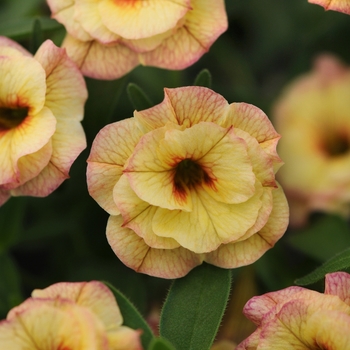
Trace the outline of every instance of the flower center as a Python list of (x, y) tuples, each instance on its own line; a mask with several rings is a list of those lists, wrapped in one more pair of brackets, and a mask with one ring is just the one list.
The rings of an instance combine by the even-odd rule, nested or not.
[(333, 133), (324, 139), (323, 142), (322, 147), (328, 156), (333, 157), (341, 156), (347, 154), (350, 149), (350, 141), (346, 134), (341, 132), (337, 132), (339, 133)]
[(198, 184), (202, 183), (203, 180), (206, 181), (210, 180), (209, 177), (200, 165), (199, 165), (191, 159), (185, 159), (177, 164), (174, 180), (175, 188), (180, 191), (184, 190), (184, 186), (191, 188)]
[(28, 114), (28, 107), (14, 108), (0, 107), (0, 131), (5, 131), (16, 127), (22, 123)]

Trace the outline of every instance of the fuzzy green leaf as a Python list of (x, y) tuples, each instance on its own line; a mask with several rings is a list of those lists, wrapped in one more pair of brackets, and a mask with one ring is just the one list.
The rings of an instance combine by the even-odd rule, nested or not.
[(185, 349), (198, 350), (209, 349), (214, 340), (227, 304), (230, 291), (232, 275), (230, 270), (222, 269), (208, 264), (204, 264), (192, 270), (187, 276), (174, 281), (166, 300), (163, 308), (160, 323), (160, 332), (161, 336), (167, 339), (174, 345), (176, 349)]
[(153, 339), (148, 349), (149, 350), (176, 350), (173, 346), (173, 345), (169, 343), (170, 342), (163, 338), (153, 338)]
[(103, 283), (109, 288), (110, 288), (114, 295), (124, 320), (123, 325), (124, 325), (133, 329), (142, 329), (141, 341), (143, 348), (147, 349), (154, 337), (152, 331), (144, 319), (139, 312), (131, 302), (119, 291), (115, 288), (109, 283), (104, 281)]
[(152, 107), (153, 105), (152, 101), (150, 99), (141, 87), (134, 83), (129, 83), (127, 87), (127, 93), (130, 100), (134, 108), (139, 111), (140, 110), (146, 109)]
[(339, 271), (350, 267), (350, 248), (346, 249), (333, 257), (327, 261), (322, 265), (309, 274), (303, 277), (294, 281), (298, 285), (308, 285), (316, 282), (324, 278), (324, 276), (328, 273)]

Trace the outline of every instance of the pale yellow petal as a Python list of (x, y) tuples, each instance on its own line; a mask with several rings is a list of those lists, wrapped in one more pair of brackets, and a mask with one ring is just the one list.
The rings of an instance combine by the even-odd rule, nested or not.
[(130, 118), (125, 120), (107, 125), (98, 133), (93, 143), (88, 160), (87, 176), (88, 188), (90, 195), (97, 201), (99, 205), (112, 215), (118, 215), (119, 211), (113, 199), (113, 189), (122, 174), (122, 170), (128, 158), (129, 158), (142, 135), (136, 124), (134, 119)]
[(67, 282), (57, 283), (41, 290), (37, 289), (32, 292), (32, 297), (38, 299), (58, 299), (56, 298), (66, 299), (90, 310), (103, 322), (107, 330), (110, 328), (121, 325), (123, 321), (120, 311), (113, 294), (105, 284), (97, 281), (92, 281), (90, 282), (81, 282), (71, 283)]
[[(37, 152), (48, 143), (52, 135), (55, 131), (56, 121), (50, 110), (45, 107), (36, 116), (27, 116), (23, 122), (18, 126), (3, 133), (0, 138), (0, 165), (1, 169), (0, 178), (0, 184), (12, 183), (12, 182), (20, 184), (21, 180), (20, 170), (18, 166), (18, 162), (20, 158), (29, 154)], [(46, 156), (41, 159), (37, 159), (38, 163), (33, 167), (33, 173), (35, 173), (35, 169), (42, 168), (47, 164), (47, 158), (48, 154), (46, 152)], [(45, 150), (48, 151), (47, 147)]]
[(280, 187), (272, 191), (273, 199), (273, 207), (269, 219), (264, 227), (258, 232), (250, 237), (246, 240), (222, 245), (215, 251), (206, 255), (205, 260), (207, 262), (220, 267), (231, 268), (242, 266), (252, 263), (262, 256), (268, 249), (272, 248), (277, 241), (284, 233), (288, 225), (289, 212), (288, 208), (288, 204), (282, 189)]
[(153, 217), (158, 208), (150, 205), (150, 204), (141, 200), (132, 189), (126, 176), (122, 175), (115, 187), (113, 192), (114, 200), (118, 207), (123, 218), (123, 226), (130, 228), (143, 238), (146, 244), (153, 248), (162, 249), (171, 249), (179, 247), (179, 245), (174, 239), (161, 237), (154, 234), (152, 226)]
[(68, 33), (72, 34), (73, 36), (79, 40), (85, 41), (92, 40), (92, 38), (83, 28), (81, 24), (75, 17), (75, 0), (48, 0), (47, 2), (50, 8), (52, 13), (52, 17), (56, 19), (56, 20), (64, 25)]
[(143, 350), (141, 343), (140, 338), (141, 333), (142, 335), (142, 330), (134, 330), (128, 327), (122, 326), (117, 328), (117, 330), (112, 332), (108, 332), (109, 350)]
[(196, 266), (202, 263), (202, 257), (181, 247), (174, 249), (160, 249), (150, 248), (144, 241), (144, 240), (131, 230), (122, 226), (122, 216), (110, 216), (107, 226), (107, 239), (112, 248), (115, 253), (124, 264), (138, 272), (145, 273), (153, 276), (170, 279), (183, 277), (192, 269)]
[(154, 217), (153, 222), (153, 229), (156, 234), (163, 237), (170, 237), (176, 240), (182, 246), (198, 254), (211, 252), (218, 248), (221, 243), (235, 240), (244, 235), (249, 228), (253, 226), (257, 218), (261, 205), (262, 188), (257, 184), (256, 194), (246, 202), (238, 204), (227, 204), (215, 201), (205, 190), (198, 187), (195, 191), (191, 191), (193, 209), (190, 213), (179, 210), (170, 210), (159, 208)]
[(0, 86), (0, 107), (5, 108), (28, 108), (28, 114), (33, 115), (38, 114), (44, 105), (46, 89), (46, 82), (45, 71), (35, 59), (22, 55), (14, 57), (8, 57), (4, 56), (0, 57), (0, 81), (2, 82)]
[(325, 294), (337, 295), (343, 301), (348, 305), (350, 306), (350, 276), (348, 273), (344, 272), (336, 272), (332, 273), (326, 274), (325, 279)]
[(58, 48), (49, 40), (46, 40), (40, 47), (34, 57), (42, 66), (45, 70), (46, 74), (46, 83), (47, 87), (45, 105), (50, 109), (57, 119), (70, 119), (80, 121), (83, 119), (84, 111), (84, 105), (87, 98), (87, 89), (82, 75), (74, 63), (68, 57), (64, 49)]
[[(85, 0), (83, 1), (76, 1), (75, 6), (75, 19), (79, 22), (86, 32), (87, 32), (95, 39), (104, 44), (106, 44), (118, 41), (120, 39), (120, 35), (110, 30), (103, 24), (99, 8), (102, 3), (95, 0)], [(113, 14), (109, 13), (108, 16), (113, 16)], [(73, 35), (74, 36), (79, 39), (77, 36)]]
[(17, 51), (22, 54), (26, 56), (32, 57), (32, 54), (21, 46), (21, 45), (14, 41), (6, 37), (2, 36), (0, 36), (0, 51), (2, 55), (4, 49), (9, 48), (15, 49)]
[(68, 56), (78, 65), (83, 74), (92, 78), (110, 80), (119, 78), (129, 72), (139, 64), (137, 54), (124, 45), (117, 44), (105, 46), (94, 40), (85, 42), (80, 41), (69, 35), (67, 35), (62, 45), (67, 51)]
[(118, 2), (105, 0), (99, 3), (99, 10), (103, 24), (113, 32), (127, 39), (135, 39), (146, 38), (158, 34), (163, 33), (168, 30), (175, 27), (177, 23), (186, 13), (191, 8), (190, 0), (164, 1), (141, 0), (123, 1)]

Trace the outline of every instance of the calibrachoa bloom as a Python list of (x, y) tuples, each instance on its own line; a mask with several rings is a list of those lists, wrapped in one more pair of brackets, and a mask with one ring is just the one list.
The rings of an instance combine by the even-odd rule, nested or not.
[(170, 1), (148, 0), (47, 0), (54, 18), (65, 26), (68, 33), (63, 44), (68, 53), (81, 69), (84, 75), (101, 79), (114, 79), (123, 76), (139, 64), (170, 69), (183, 69), (193, 64), (207, 51), (213, 43), (227, 28), (227, 18), (225, 10), (224, 0), (182, 0)]
[(326, 275), (325, 294), (299, 287), (291, 287), (278, 291), (265, 294), (261, 296), (254, 297), (248, 301), (244, 308), (244, 314), (257, 325), (256, 331), (239, 345), (236, 350), (247, 349), (251, 350), (276, 349), (292, 350), (313, 349), (343, 350), (350, 349), (350, 275), (343, 272), (339, 272)]
[(34, 56), (13, 41), (4, 37), (0, 37), (0, 184), (0, 206), (12, 195), (47, 196), (69, 177), (68, 173), (72, 163), (86, 146), (85, 135), (80, 122), (83, 117), (83, 108), (87, 95), (84, 79), (76, 66), (67, 56), (64, 49), (57, 48), (50, 40), (43, 43)]
[(58, 283), (42, 290), (34, 290), (31, 297), (18, 306), (12, 309), (7, 315), (7, 319), (0, 322), (0, 349), (22, 350), (71, 349), (90, 350), (142, 350), (140, 343), (140, 331), (131, 329), (122, 325), (123, 319), (113, 294), (104, 284), (96, 281), (91, 282), (71, 283)]
[(152, 108), (134, 113), (134, 117), (108, 125), (101, 130), (94, 141), (88, 161), (87, 179), (90, 195), (111, 215), (107, 227), (107, 238), (116, 255), (128, 266), (138, 271), (165, 278), (176, 278), (186, 274), (194, 267), (205, 261), (220, 267), (230, 268), (253, 263), (282, 236), (288, 223), (288, 208), (283, 192), (275, 180), (275, 173), (282, 163), (276, 152), (276, 147), (279, 137), (267, 117), (260, 109), (246, 103), (234, 103), (229, 105), (223, 97), (209, 89), (201, 87), (184, 87), (175, 89), (165, 89), (165, 97), (162, 103)]
[(321, 56), (316, 60), (314, 70), (299, 78), (288, 87), (275, 106), (274, 117), (276, 128), (282, 137), (279, 147), (279, 153), (286, 163), (279, 173), (279, 178), (289, 200), (291, 209), (291, 223), (297, 225), (305, 223), (309, 211), (319, 210), (349, 215), (350, 187), (350, 101), (348, 97), (350, 93), (350, 70), (344, 66), (335, 58), (331, 56)]
[(319, 5), (325, 8), (325, 10), (332, 10), (342, 12), (348, 14), (350, 14), (350, 0), (308, 0), (309, 3), (311, 3)]

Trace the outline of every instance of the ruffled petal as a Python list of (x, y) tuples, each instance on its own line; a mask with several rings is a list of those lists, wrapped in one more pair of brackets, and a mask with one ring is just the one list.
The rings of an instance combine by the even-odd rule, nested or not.
[(348, 273), (342, 272), (336, 272), (334, 273), (326, 274), (325, 279), (325, 294), (337, 295), (343, 301), (348, 305), (350, 306), (350, 276)]
[(350, 14), (350, 1), (348, 0), (308, 0), (309, 3), (311, 3), (319, 5), (325, 8), (325, 10), (332, 10), (342, 12), (348, 14)]

